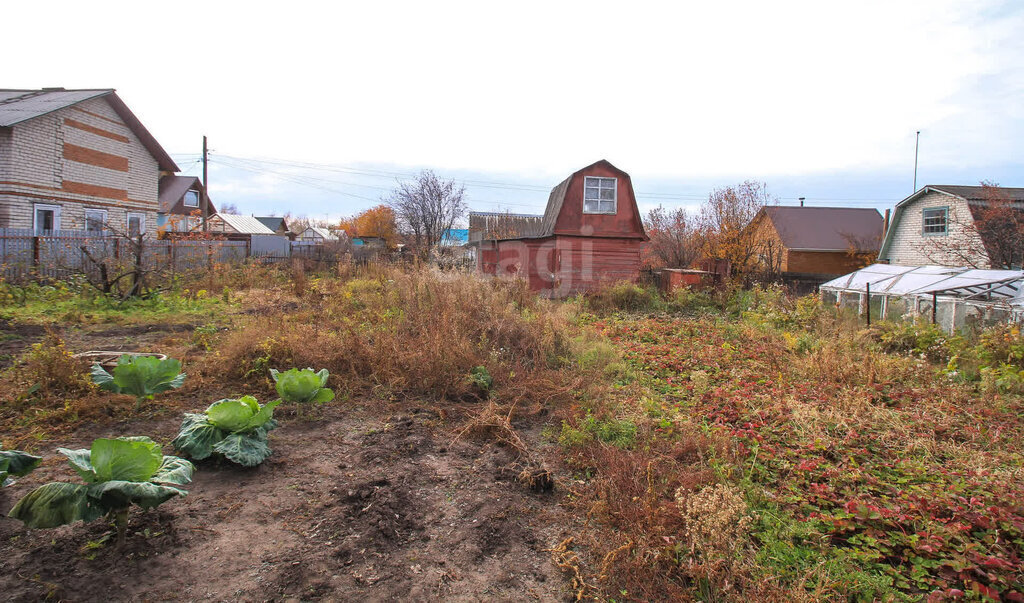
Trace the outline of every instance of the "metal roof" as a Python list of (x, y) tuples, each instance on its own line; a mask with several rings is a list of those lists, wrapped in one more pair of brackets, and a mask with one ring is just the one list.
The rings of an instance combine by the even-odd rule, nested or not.
[(240, 234), (277, 234), (268, 228), (255, 218), (251, 216), (219, 213), (213, 217), (218, 218), (235, 231)]
[(113, 93), (114, 89), (70, 90), (45, 88), (40, 90), (16, 90), (6, 89), (0, 90), (0, 126), (6, 127), (14, 125), (84, 101), (93, 98)]
[(314, 226), (310, 226), (299, 236), (304, 236), (306, 231), (310, 231), (311, 230), (320, 237), (326, 240), (337, 240), (340, 238), (338, 236), (327, 229), (323, 227)]
[(173, 172), (181, 171), (168, 154), (141, 122), (120, 98), (113, 89), (66, 90), (61, 88), (44, 88), (40, 90), (24, 90), (0, 89), (0, 127), (10, 127), (93, 98), (104, 97), (107, 102), (157, 161), (161, 170)]

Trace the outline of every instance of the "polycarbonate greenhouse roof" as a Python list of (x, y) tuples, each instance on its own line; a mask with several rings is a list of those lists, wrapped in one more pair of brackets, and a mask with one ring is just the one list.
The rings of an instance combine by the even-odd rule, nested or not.
[(822, 290), (854, 292), (864, 292), (870, 283), (871, 293), (894, 295), (937, 295), (957, 297), (967, 300), (1007, 302), (1015, 306), (1024, 306), (1024, 270), (982, 270), (962, 267), (924, 266), (902, 266), (883, 264), (876, 264), (820, 285)]

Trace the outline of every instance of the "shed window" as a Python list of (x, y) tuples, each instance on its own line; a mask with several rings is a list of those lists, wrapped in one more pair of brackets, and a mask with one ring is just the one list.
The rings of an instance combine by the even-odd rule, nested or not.
[(942, 235), (947, 234), (948, 214), (948, 208), (944, 207), (938, 208), (927, 208), (922, 211), (922, 218), (923, 222), (922, 231), (923, 235)]
[(188, 190), (184, 196), (184, 205), (187, 207), (199, 207), (199, 192), (195, 190)]
[(612, 214), (616, 213), (617, 178), (585, 177), (584, 200), (584, 213), (591, 213)]

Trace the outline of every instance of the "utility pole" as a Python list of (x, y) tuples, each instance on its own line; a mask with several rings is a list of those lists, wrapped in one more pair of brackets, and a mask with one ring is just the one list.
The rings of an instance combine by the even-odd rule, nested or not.
[(917, 179), (918, 157), (920, 131), (917, 131), (916, 134), (915, 150), (914, 173), (914, 183), (913, 192), (917, 192)]
[(209, 204), (208, 191), (208, 160), (207, 137), (205, 134), (203, 137), (202, 152), (203, 180), (202, 215), (202, 229), (204, 233), (208, 231)]

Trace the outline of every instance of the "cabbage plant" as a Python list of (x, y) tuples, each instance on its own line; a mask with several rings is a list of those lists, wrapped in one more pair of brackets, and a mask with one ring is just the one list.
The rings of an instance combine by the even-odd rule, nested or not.
[(84, 480), (84, 484), (51, 482), (37, 488), (21, 499), (10, 511), (10, 517), (20, 520), (29, 528), (50, 528), (81, 521), (87, 522), (106, 516), (115, 522), (119, 545), (124, 542), (129, 510), (132, 504), (149, 510), (176, 496), (185, 496), (188, 492), (178, 487), (189, 483), (195, 467), (187, 460), (162, 454), (160, 445), (146, 437), (120, 437), (115, 439), (102, 438), (94, 440), (90, 449), (74, 450), (59, 448), (59, 452), (67, 457), (72, 467)]
[(0, 449), (0, 486), (6, 486), (14, 482), (9, 476), (25, 476), (37, 467), (41, 461), (41, 457), (36, 456), (17, 450), (4, 451)]
[(151, 356), (122, 355), (112, 373), (108, 373), (98, 362), (93, 365), (91, 371), (92, 379), (102, 390), (136, 396), (136, 409), (145, 400), (153, 398), (155, 394), (182, 386), (186, 375), (181, 372), (181, 363), (173, 358), (161, 359)]
[(253, 396), (244, 396), (239, 399), (225, 399), (215, 402), (203, 413), (186, 413), (179, 433), (171, 444), (195, 460), (202, 460), (216, 453), (238, 464), (249, 467), (258, 465), (268, 458), (272, 452), (267, 443), (267, 433), (277, 427), (277, 423), (272, 417), (273, 410), (282, 400), (276, 400), (261, 406)]
[(310, 403), (325, 403), (334, 399), (334, 391), (325, 387), (329, 374), (327, 368), (316, 372), (311, 368), (301, 369), (293, 368), (283, 373), (271, 368), (270, 373), (275, 382), (276, 391), (282, 400), (300, 405)]

